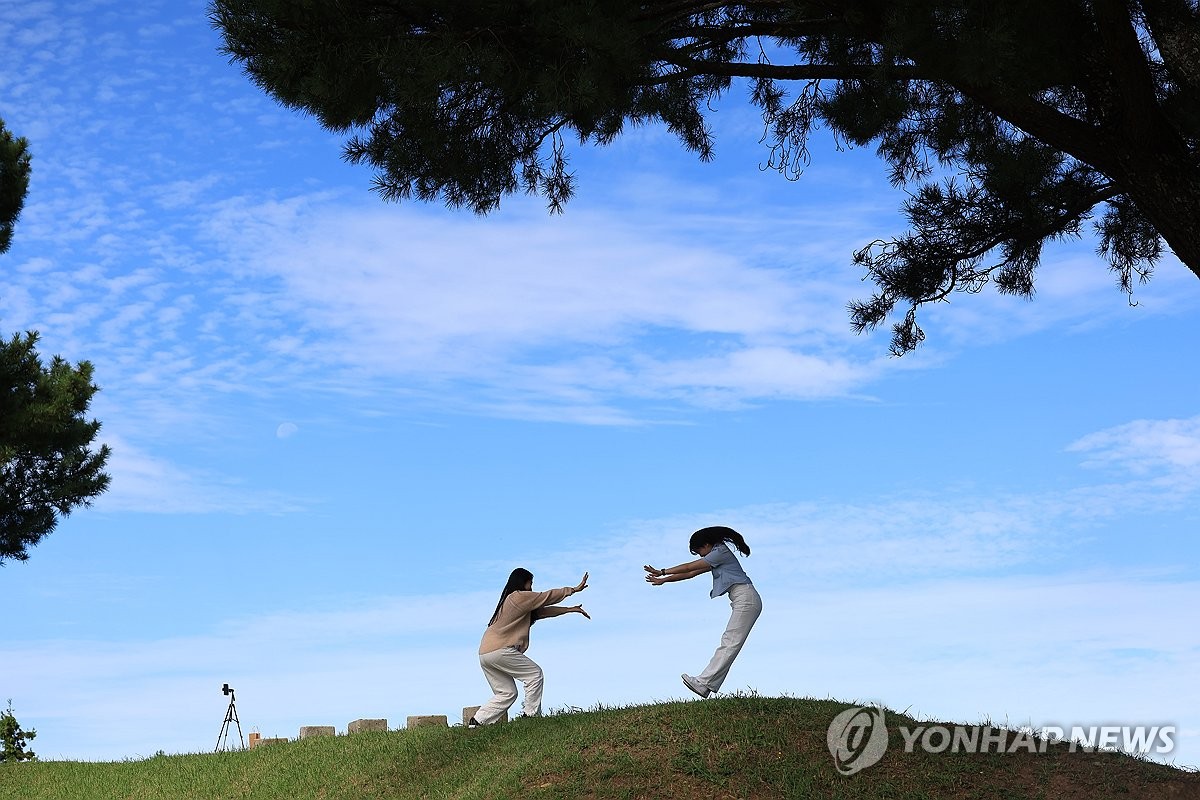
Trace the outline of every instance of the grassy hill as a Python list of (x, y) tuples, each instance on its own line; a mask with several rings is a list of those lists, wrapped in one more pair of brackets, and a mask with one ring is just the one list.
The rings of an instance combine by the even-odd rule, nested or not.
[(847, 800), (1057, 798), (1121, 798), (1125, 800), (1200, 800), (1200, 774), (1109, 752), (1068, 752), (1067, 744), (1050, 745), (1045, 753), (1011, 752), (982, 754), (906, 752), (897, 725), (936, 724), (888, 712), (889, 747), (880, 762), (849, 777), (838, 774), (825, 740), (830, 721), (849, 705), (834, 701), (750, 696), (559, 714), (486, 728), (428, 728), (310, 739), (262, 746), (252, 751), (168, 756), (114, 763), (46, 762), (0, 764), (0, 798), (75, 798), (82, 800), (174, 798), (275, 800), (359, 798), (663, 798), (843, 798)]

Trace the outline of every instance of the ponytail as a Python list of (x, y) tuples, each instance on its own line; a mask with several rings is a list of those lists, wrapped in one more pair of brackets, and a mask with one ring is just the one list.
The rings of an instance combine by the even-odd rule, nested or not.
[(724, 542), (730, 543), (745, 556), (749, 556), (751, 551), (741, 534), (731, 528), (724, 526), (712, 526), (698, 530), (692, 534), (689, 543), (689, 548), (694, 554), (703, 544), (714, 545)]

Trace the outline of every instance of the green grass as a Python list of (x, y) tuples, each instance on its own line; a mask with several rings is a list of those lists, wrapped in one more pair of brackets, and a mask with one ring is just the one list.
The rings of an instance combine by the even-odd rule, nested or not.
[(888, 712), (889, 747), (881, 762), (847, 778), (837, 772), (825, 742), (829, 722), (849, 704), (827, 700), (750, 696), (562, 713), (485, 728), (428, 728), (308, 739), (228, 753), (161, 756), (126, 763), (42, 762), (0, 764), (0, 797), (96, 800), (169, 798), (277, 800), (359, 798), (758, 798), (842, 798), (846, 800), (1058, 798), (1099, 798), (1200, 800), (1200, 774), (1110, 752), (1069, 752), (1066, 745), (1051, 745), (1046, 753), (906, 753), (896, 725), (937, 724)]

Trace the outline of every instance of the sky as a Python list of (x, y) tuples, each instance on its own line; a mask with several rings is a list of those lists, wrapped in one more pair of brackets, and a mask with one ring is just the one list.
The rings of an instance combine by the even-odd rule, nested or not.
[(741, 530), (753, 551), (742, 563), (764, 598), (764, 612), (723, 689), (884, 705), (923, 719), (1018, 726), (1177, 725), (1173, 764), (1200, 766), (1200, 543), (1199, 279), (1168, 254), (1130, 303), (1086, 237), (1047, 249), (1032, 302), (983, 291), (924, 311), (925, 345), (901, 359), (888, 356), (889, 331), (855, 335), (845, 305), (871, 293), (850, 254), (870, 241), (903, 233), (900, 194), (871, 150), (841, 150), (819, 133), (805, 172), (794, 182), (767, 168), (761, 121), (737, 88), (713, 107), (716, 159), (703, 164), (660, 127), (633, 128), (609, 147), (570, 149), (579, 192), (558, 216), (540, 198), (510, 197), (489, 217), (417, 203), (386, 204), (370, 191), (371, 172), (341, 160), (342, 138), (264, 95), (221, 54), (203, 2), (0, 2), (0, 116), (33, 150), (31, 189), (9, 253), (0, 256), (0, 334), (38, 330), (41, 356), (91, 361), (99, 389), (90, 407), (110, 448), (111, 489), (0, 573), (6, 612), (0, 640), (0, 688), (42, 759), (119, 760), (214, 749), (233, 685), (243, 732), (295, 738), (300, 727), (443, 713), (453, 721), (491, 696), (477, 661), (478, 642), (510, 570), (528, 567), (539, 590), (591, 580), (578, 599), (589, 612), (537, 624), (528, 653), (545, 668), (548, 711), (690, 699), (678, 676), (704, 667), (729, 615), (707, 578), (651, 588), (641, 568), (687, 562), (690, 532), (717, 523)]

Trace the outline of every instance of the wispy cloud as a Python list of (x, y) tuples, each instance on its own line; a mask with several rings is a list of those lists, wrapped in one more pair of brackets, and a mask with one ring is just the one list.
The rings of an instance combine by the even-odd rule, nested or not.
[(1200, 488), (1200, 416), (1180, 419), (1154, 420), (1137, 420), (1084, 436), (1069, 445), (1067, 451), (1083, 454), (1085, 467), (1116, 475), (1115, 486), (1138, 487), (1135, 491), (1124, 492), (1128, 507), (1152, 510), (1193, 507), (1196, 493)]
[(1191, 474), (1200, 473), (1200, 416), (1183, 419), (1157, 420), (1138, 420), (1089, 434), (1068, 445), (1067, 451), (1085, 453), (1084, 466), (1125, 469), (1139, 475), (1161, 470)]
[(506, 385), (524, 403), (540, 392), (561, 408), (572, 392), (586, 398), (584, 409), (599, 404), (618, 409), (624, 399), (670, 399), (703, 405), (775, 397), (827, 397), (859, 390), (886, 369), (866, 342), (852, 338), (842, 313), (846, 283), (820, 278), (821, 264), (797, 271), (750, 266), (735, 253), (689, 241), (696, 231), (651, 230), (599, 212), (548, 220), (540, 209), (487, 221), (384, 207), (347, 208), (299, 200), (265, 206), (234, 203), (214, 220), (213, 234), (247, 275), (279, 283), (277, 310), (308, 321), (303, 336), (289, 338), (289, 351), (314, 363), (386, 379), (468, 381), (500, 393)]
[(237, 479), (229, 476), (186, 469), (174, 461), (153, 455), (121, 437), (107, 434), (101, 438), (113, 449), (105, 470), (112, 478), (111, 487), (94, 502), (95, 511), (110, 513), (126, 511), (159, 514), (230, 513), (283, 513), (300, 511), (307, 507), (306, 501), (257, 487), (240, 486)]

